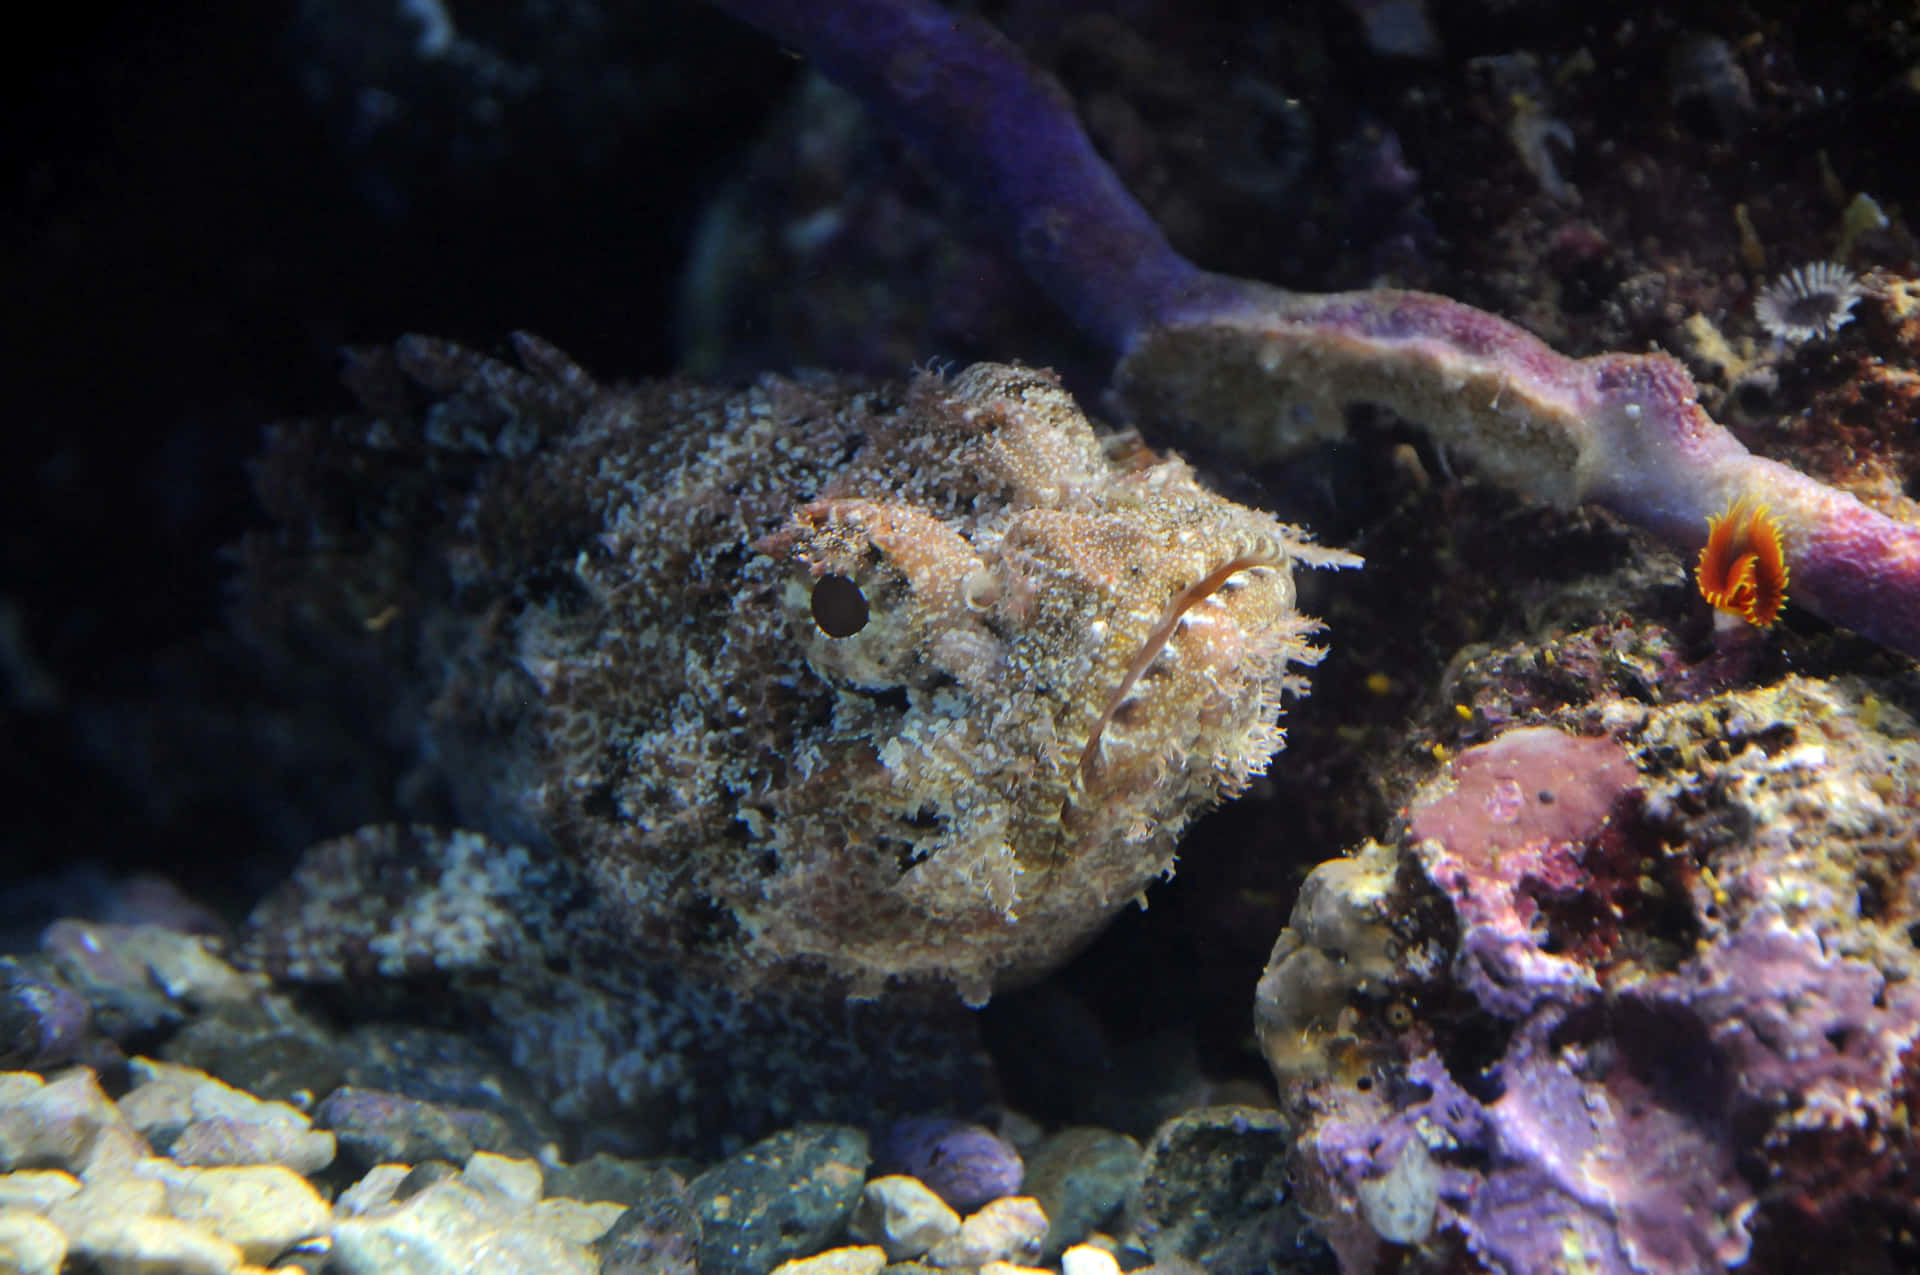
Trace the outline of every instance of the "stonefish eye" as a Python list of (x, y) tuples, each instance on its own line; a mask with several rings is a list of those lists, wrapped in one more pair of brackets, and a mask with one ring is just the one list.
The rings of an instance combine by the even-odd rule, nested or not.
[(840, 575), (825, 575), (814, 584), (811, 595), (811, 614), (818, 628), (829, 638), (844, 638), (859, 633), (869, 621), (869, 604), (860, 589), (852, 580)]

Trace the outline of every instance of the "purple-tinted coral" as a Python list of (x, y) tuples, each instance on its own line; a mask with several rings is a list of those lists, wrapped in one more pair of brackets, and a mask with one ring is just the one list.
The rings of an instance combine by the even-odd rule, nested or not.
[(1409, 825), (1430, 879), (1452, 901), (1464, 932), (1458, 957), (1463, 983), (1491, 1008), (1518, 1016), (1546, 998), (1579, 995), (1596, 986), (1591, 972), (1577, 962), (1542, 951), (1538, 937), (1539, 895), (1569, 895), (1587, 881), (1581, 863), (1582, 845), (1601, 831), (1618, 801), (1637, 781), (1637, 773), (1618, 744), (1607, 738), (1575, 738), (1551, 727), (1515, 729), (1456, 758), (1448, 768), (1449, 785), (1413, 805)]
[(1467, 1094), (1433, 1055), (1407, 1067), (1404, 1103), (1395, 1109), (1373, 1098), (1347, 1098), (1312, 1140), (1325, 1228), (1348, 1270), (1369, 1270), (1380, 1242), (1379, 1194), (1368, 1189), (1385, 1181), (1415, 1141), (1443, 1167), (1434, 1227), (1456, 1231), (1470, 1249), (1497, 1270), (1517, 1273), (1568, 1269), (1708, 1275), (1744, 1261), (1752, 1244), (1747, 1224), (1759, 1200), (1735, 1162), (1742, 1145), (1764, 1147), (1772, 1188), (1815, 1217), (1839, 1204), (1906, 1185), (1888, 1178), (1905, 1164), (1889, 1147), (1903, 1139), (1904, 1070), (1920, 1030), (1920, 988), (1892, 986), (1871, 966), (1825, 952), (1817, 938), (1772, 916), (1758, 919), (1678, 973), (1627, 990), (1606, 1011), (1570, 1014), (1549, 1002), (1519, 1029), (1491, 1073), (1499, 1097), (1484, 1101)]
[(890, 1126), (878, 1150), (878, 1159), (888, 1170), (917, 1178), (958, 1211), (969, 1212), (992, 1200), (1017, 1194), (1024, 1178), (1024, 1164), (1016, 1148), (985, 1127), (949, 1118), (924, 1117), (899, 1120)]
[(1645, 1081), (1624, 1065), (1601, 1062), (1578, 1045), (1554, 1047), (1549, 1041), (1558, 1020), (1546, 1016), (1521, 1034), (1495, 1073), (1503, 1093), (1487, 1103), (1464, 1092), (1437, 1057), (1425, 1056), (1407, 1068), (1409, 1100), (1396, 1110), (1367, 1101), (1349, 1116), (1324, 1122), (1313, 1137), (1313, 1163), (1323, 1191), (1321, 1222), (1347, 1271), (1373, 1270), (1387, 1232), (1389, 1197), (1381, 1189), (1409, 1162), (1429, 1161), (1437, 1187), (1420, 1240), (1437, 1230), (1454, 1231), (1489, 1267), (1516, 1274), (1573, 1269), (1600, 1275), (1709, 1275), (1745, 1258), (1750, 1242), (1744, 1227), (1754, 1201), (1717, 1129), (1655, 1100)]
[[(1409, 1063), (1397, 1104), (1389, 1105), (1377, 1091), (1340, 1090), (1328, 1096), (1327, 1109), (1304, 1146), (1301, 1182), (1305, 1202), (1345, 1272), (1374, 1270), (1384, 1242), (1421, 1242), (1439, 1225), (1453, 1225), (1472, 1197), (1478, 1181), (1468, 1169), (1445, 1165), (1450, 1153), (1481, 1148), (1487, 1143), (1486, 1114), (1481, 1104), (1461, 1088), (1438, 1057), (1428, 1054)], [(1411, 1213), (1408, 1200), (1391, 1198), (1389, 1184), (1407, 1161), (1423, 1159), (1438, 1169), (1438, 1183), (1431, 1202), (1418, 1201), (1425, 1214)], [(1393, 1226), (1383, 1225), (1382, 1210), (1391, 1213)]]
[(1605, 1060), (1580, 1044), (1550, 1045), (1551, 1017), (1530, 1024), (1497, 1070), (1505, 1092), (1486, 1108), (1492, 1164), (1469, 1210), (1466, 1228), (1469, 1246), (1503, 1270), (1526, 1272), (1574, 1268), (1602, 1272), (1718, 1272), (1745, 1259), (1750, 1243), (1745, 1224), (1755, 1202), (1752, 1191), (1736, 1172), (1733, 1151), (1711, 1118), (1662, 1102), (1651, 1081), (1622, 1059)]
[(1802, 1208), (1818, 1216), (1851, 1198), (1881, 1190), (1902, 1162), (1893, 1149), (1906, 1142), (1912, 1051), (1920, 1036), (1920, 988), (1909, 981), (1892, 984), (1875, 966), (1828, 951), (1813, 932), (1791, 928), (1776, 912), (1759, 915), (1680, 973), (1633, 992), (1630, 997), (1670, 1024), (1678, 1013), (1690, 1019), (1716, 1058), (1713, 1074), (1723, 1078), (1728, 1117), (1761, 1128), (1779, 1182)]

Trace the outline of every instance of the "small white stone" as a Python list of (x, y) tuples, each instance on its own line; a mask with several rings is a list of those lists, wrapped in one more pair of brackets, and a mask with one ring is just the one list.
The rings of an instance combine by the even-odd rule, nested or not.
[[(544, 1225), (546, 1215), (524, 1203), (524, 1189), (518, 1199), (491, 1189), (483, 1191), (457, 1178), (441, 1181), (399, 1203), (377, 1207), (359, 1215), (338, 1217), (332, 1232), (332, 1264), (346, 1275), (466, 1275), (470, 1272), (524, 1271), (550, 1275), (591, 1275), (597, 1266), (590, 1249)], [(524, 1186), (525, 1174), (510, 1168), (502, 1180)], [(498, 1165), (483, 1164), (476, 1178), (485, 1179)], [(505, 1165), (532, 1164), (493, 1157)]]
[(584, 1203), (563, 1197), (545, 1199), (535, 1206), (532, 1216), (537, 1227), (574, 1243), (590, 1245), (604, 1235), (626, 1211), (625, 1205), (609, 1202)]
[(331, 1210), (305, 1179), (280, 1165), (190, 1170), (185, 1182), (167, 1188), (167, 1209), (175, 1218), (196, 1224), (239, 1247), (248, 1260), (263, 1265), (297, 1243), (326, 1233), (331, 1225)]
[(258, 1099), (193, 1068), (137, 1057), (129, 1065), (137, 1086), (120, 1099), (119, 1110), (135, 1129), (150, 1136), (171, 1134), (170, 1158), (199, 1168), (277, 1163), (303, 1175), (317, 1172), (333, 1161), (336, 1140), (330, 1132), (313, 1130), (308, 1116), (287, 1104)]
[(244, 1258), (238, 1247), (185, 1222), (158, 1215), (93, 1220), (77, 1231), (69, 1230), (68, 1239), (74, 1255), (92, 1263), (103, 1275), (229, 1275), (242, 1265)]
[(887, 1263), (887, 1256), (881, 1247), (869, 1245), (834, 1248), (809, 1257), (789, 1260), (774, 1268), (773, 1275), (878, 1275)]
[(12, 1275), (57, 1275), (66, 1257), (67, 1241), (60, 1229), (43, 1217), (25, 1210), (0, 1207), (0, 1271)]
[(23, 1100), (44, 1087), (45, 1081), (37, 1073), (27, 1072), (0, 1072), (0, 1107), (10, 1106)]
[[(463, 1275), (469, 1272), (537, 1272), (541, 1275), (595, 1275), (599, 1265), (589, 1249), (520, 1225), (508, 1225), (487, 1234), (474, 1243), (467, 1263), (453, 1269)], [(381, 1275), (393, 1275), (389, 1267)]]
[(1413, 1245), (1424, 1243), (1433, 1230), (1440, 1182), (1440, 1169), (1433, 1161), (1424, 1143), (1413, 1137), (1406, 1142), (1388, 1173), (1381, 1177), (1361, 1182), (1357, 1191), (1364, 1215), (1380, 1237), (1394, 1244)]
[(1061, 1256), (1062, 1275), (1120, 1275), (1120, 1268), (1114, 1256), (1106, 1250), (1092, 1245), (1081, 1244), (1068, 1248)]
[(334, 1209), (336, 1217), (352, 1217), (370, 1212), (390, 1204), (397, 1189), (411, 1171), (410, 1165), (388, 1163), (374, 1166), (360, 1179), (340, 1194), (335, 1200)]
[(44, 1214), (55, 1204), (80, 1192), (81, 1183), (70, 1174), (55, 1170), (24, 1170), (0, 1176), (0, 1209), (13, 1208)]
[(93, 1072), (85, 1067), (74, 1067), (45, 1083), (10, 1081), (0, 1088), (0, 1172), (26, 1165), (61, 1168), (83, 1177), (92, 1172), (116, 1169), (151, 1152), (144, 1141), (127, 1123), (101, 1089)]
[(144, 1176), (122, 1175), (99, 1177), (83, 1183), (81, 1191), (54, 1204), (48, 1210), (48, 1217), (71, 1238), (96, 1223), (112, 1223), (138, 1217), (163, 1215), (166, 1210), (166, 1190), (163, 1183)]
[(894, 1175), (875, 1178), (867, 1183), (849, 1221), (849, 1231), (855, 1238), (880, 1244), (889, 1260), (900, 1261), (919, 1257), (959, 1232), (961, 1224), (958, 1214), (927, 1186), (911, 1176)]
[(935, 1247), (926, 1257), (930, 1263), (944, 1268), (981, 1267), (991, 1262), (1033, 1263), (1038, 1260), (1048, 1225), (1045, 1215), (1033, 1198), (1016, 1196), (994, 1200), (966, 1218), (958, 1233)]
[(543, 1176), (537, 1161), (512, 1158), (487, 1152), (475, 1152), (469, 1158), (458, 1177), (461, 1182), (508, 1210), (517, 1212), (530, 1209), (541, 1200), (543, 1192)]

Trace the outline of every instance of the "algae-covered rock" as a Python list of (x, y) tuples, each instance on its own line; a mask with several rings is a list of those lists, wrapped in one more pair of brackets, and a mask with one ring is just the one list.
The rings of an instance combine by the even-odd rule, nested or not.
[(1111, 1130), (1083, 1125), (1063, 1129), (1042, 1141), (1029, 1155), (1024, 1190), (1037, 1201), (1050, 1223), (1042, 1256), (1055, 1259), (1069, 1246), (1078, 1244), (1119, 1209), (1137, 1174), (1143, 1150), (1133, 1138)]
[(701, 1229), (698, 1265), (702, 1275), (763, 1275), (784, 1261), (819, 1251), (843, 1224), (859, 1197), (869, 1161), (867, 1137), (857, 1128), (808, 1125), (776, 1134), (724, 1160), (688, 1184), (689, 1197), (699, 1217)]
[(1275, 1110), (1242, 1106), (1198, 1108), (1163, 1124), (1148, 1147), (1126, 1207), (1129, 1219), (1156, 1262), (1189, 1260), (1208, 1270), (1243, 1271), (1291, 1269), (1332, 1271), (1324, 1248), (1301, 1213), (1288, 1179), (1293, 1140), (1287, 1121)]

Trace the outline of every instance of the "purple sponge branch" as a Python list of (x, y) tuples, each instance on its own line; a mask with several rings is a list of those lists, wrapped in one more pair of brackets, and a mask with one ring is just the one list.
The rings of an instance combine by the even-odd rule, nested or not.
[(1115, 380), (1123, 401), (1143, 416), (1181, 423), (1250, 454), (1272, 454), (1343, 431), (1346, 404), (1384, 404), (1470, 457), (1492, 478), (1526, 495), (1564, 506), (1591, 501), (1690, 550), (1704, 544), (1708, 521), (1743, 495), (1769, 508), (1780, 528), (1795, 601), (1828, 619), (1911, 655), (1920, 655), (1920, 528), (1898, 522), (1786, 466), (1753, 455), (1700, 408), (1686, 369), (1666, 355), (1563, 356), (1509, 321), (1435, 295), (1386, 289), (1315, 297), (1204, 272), (1182, 258), (1090, 145), (1065, 94), (994, 30), (923, 0), (721, 0), (722, 6), (806, 54), (975, 195), (1033, 277), (1080, 326), (1121, 358)]
[(992, 26), (921, 0), (716, 0), (719, 6), (806, 55), (828, 76), (903, 134), (925, 157), (971, 193), (1031, 276), (1082, 330), (1117, 353), (1158, 316), (1232, 281), (1210, 277), (1175, 252), (1149, 214), (1134, 200), (1085, 136), (1067, 94)]
[(1136, 412), (1181, 421), (1239, 452), (1271, 455), (1344, 430), (1344, 405), (1361, 401), (1388, 407), (1476, 461), (1482, 472), (1511, 489), (1563, 507), (1592, 502), (1689, 550), (1705, 544), (1708, 520), (1745, 495), (1765, 505), (1777, 521), (1795, 600), (1817, 614), (1911, 655), (1920, 655), (1920, 527), (1895, 521), (1849, 495), (1749, 451), (1699, 406), (1689, 373), (1669, 356), (1612, 354), (1576, 360), (1560, 354), (1516, 325), (1440, 296), (1392, 289), (1309, 296), (1236, 280), (1236, 295), (1171, 314), (1137, 334), (1116, 372), (1117, 387)]

